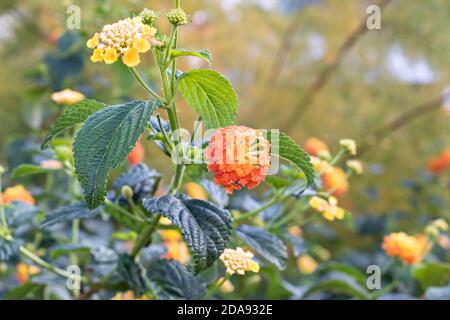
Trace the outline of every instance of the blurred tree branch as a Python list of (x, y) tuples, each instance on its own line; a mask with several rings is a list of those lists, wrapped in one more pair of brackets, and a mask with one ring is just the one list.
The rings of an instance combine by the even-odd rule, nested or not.
[[(366, 23), (367, 17), (364, 17), (357, 28), (348, 36), (340, 47), (333, 61), (324, 67), (323, 69), (307, 88), (306, 92), (300, 102), (294, 110), (293, 114), (289, 118), (288, 122), (285, 126), (285, 130), (289, 131), (294, 127), (301, 116), (312, 103), (316, 95), (318, 94), (328, 81), (343, 59), (363, 35), (365, 35), (368, 30)], [(381, 12), (389, 4), (394, 0), (380, 0), (377, 5), (380, 7)], [(287, 52), (283, 52), (284, 55), (287, 55)]]
[(374, 147), (390, 134), (405, 126), (417, 118), (427, 114), (432, 111), (438, 110), (442, 106), (444, 98), (444, 94), (434, 99), (429, 101), (428, 101), (410, 109), (383, 125), (378, 129), (368, 136), (358, 149), (358, 155), (361, 156)]

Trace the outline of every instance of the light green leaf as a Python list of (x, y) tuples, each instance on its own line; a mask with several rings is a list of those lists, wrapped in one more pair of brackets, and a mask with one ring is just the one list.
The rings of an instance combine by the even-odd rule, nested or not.
[(39, 166), (28, 164), (22, 164), (17, 167), (12, 171), (11, 176), (12, 179), (16, 179), (23, 178), (23, 177), (37, 174), (42, 174), (47, 173), (54, 170), (45, 169)]
[(332, 279), (328, 280), (325, 280), (309, 288), (307, 292), (303, 295), (303, 299), (314, 293), (319, 292), (330, 292), (338, 294), (343, 294), (349, 296), (353, 298), (362, 300), (366, 300), (370, 299), (368, 292), (357, 284), (347, 280), (341, 279)]
[(160, 213), (171, 220), (173, 224), (179, 227), (186, 242), (193, 255), (195, 264), (194, 267), (197, 272), (205, 269), (213, 264), (215, 260), (219, 257), (225, 248), (230, 238), (231, 232), (231, 216), (228, 211), (220, 208), (207, 201), (191, 199), (181, 195), (177, 197), (170, 195), (150, 198), (143, 201), (143, 207), (150, 213)]
[(172, 60), (179, 57), (186, 56), (194, 56), (202, 59), (206, 61), (207, 61), (210, 65), (212, 61), (212, 57), (210, 51), (206, 49), (200, 50), (177, 49), (176, 49), (170, 51), (170, 55), (171, 59)]
[(234, 124), (237, 108), (237, 97), (230, 83), (221, 75), (215, 71), (206, 69), (194, 70), (186, 73), (181, 76), (179, 82), (179, 88), (183, 97), (191, 108), (201, 116), (207, 129), (211, 129), (229, 126)]
[(314, 184), (315, 173), (308, 154), (289, 136), (286, 133), (280, 132), (277, 134), (269, 132), (268, 139), (272, 146), (271, 151), (273, 156), (277, 156), (281, 158), (289, 161), (293, 164), (304, 173), (307, 181), (307, 186)]
[(99, 206), (104, 200), (106, 192), (106, 183), (109, 170), (123, 164), (129, 154), (135, 145), (139, 137), (143, 133), (150, 118), (153, 113), (160, 105), (160, 101), (136, 101), (120, 105), (115, 105), (107, 107), (98, 111), (88, 118), (84, 126), (78, 133), (75, 139), (74, 146), (74, 154), (76, 171), (83, 190), (88, 208), (93, 209)]
[(46, 149), (49, 145), (53, 138), (58, 135), (69, 129), (77, 124), (84, 122), (87, 118), (97, 111), (107, 106), (102, 103), (95, 100), (87, 99), (73, 106), (67, 107), (65, 108), (63, 113), (59, 116), (50, 128), (47, 134), (41, 147), (41, 149)]
[(446, 285), (450, 282), (450, 264), (434, 262), (435, 263), (423, 263), (415, 266), (412, 272), (413, 277), (420, 283), (421, 287), (425, 290), (430, 287), (434, 286), (435, 287)]

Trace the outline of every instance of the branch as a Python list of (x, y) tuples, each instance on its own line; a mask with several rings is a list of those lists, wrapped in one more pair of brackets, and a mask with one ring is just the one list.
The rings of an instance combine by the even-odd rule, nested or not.
[[(361, 21), (357, 29), (355, 30), (348, 36), (340, 47), (336, 56), (330, 64), (326, 65), (316, 79), (309, 85), (305, 94), (296, 107), (293, 113), (290, 117), (285, 127), (286, 132), (290, 130), (297, 124), (299, 119), (312, 103), (315, 97), (326, 84), (334, 72), (338, 67), (342, 61), (362, 36), (366, 34), (368, 30), (366, 23), (366, 16)], [(380, 0), (377, 5), (379, 6), (381, 11), (394, 0)]]
[(388, 122), (375, 131), (367, 137), (367, 139), (363, 142), (359, 148), (358, 155), (360, 156), (375, 146), (387, 136), (405, 126), (414, 120), (432, 111), (440, 109), (442, 105), (444, 98), (444, 94), (434, 99), (419, 105), (401, 114), (392, 120)]

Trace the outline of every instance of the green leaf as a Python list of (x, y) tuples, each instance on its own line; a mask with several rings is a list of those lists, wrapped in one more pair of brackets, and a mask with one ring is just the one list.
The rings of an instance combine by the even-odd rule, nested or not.
[(17, 167), (12, 171), (11, 176), (12, 179), (17, 179), (32, 175), (41, 174), (47, 173), (54, 170), (45, 169), (39, 166), (34, 165), (30, 164), (22, 164)]
[(171, 260), (159, 260), (156, 262), (152, 263), (148, 269), (147, 277), (153, 290), (160, 299), (167, 300), (186, 299), (190, 300), (203, 298), (206, 293), (206, 287), (204, 283), (192, 274), (187, 271), (185, 267), (177, 261)]
[(211, 64), (212, 60), (212, 57), (210, 51), (206, 49), (200, 50), (177, 49), (176, 49), (170, 51), (170, 55), (171, 59), (172, 60), (179, 57), (186, 56), (194, 56), (202, 59)]
[(449, 284), (450, 278), (450, 264), (444, 263), (435, 263), (423, 263), (415, 266), (412, 272), (413, 277), (419, 282), (423, 290), (433, 286), (437, 287)]
[(29, 282), (26, 283), (13, 289), (6, 294), (5, 297), (6, 300), (14, 300), (35, 299), (42, 299), (44, 295), (44, 291), (46, 286), (46, 284), (41, 284)]
[(84, 126), (78, 133), (75, 139), (74, 146), (74, 154), (76, 171), (83, 190), (88, 208), (93, 209), (99, 206), (104, 200), (106, 192), (106, 183), (109, 170), (122, 164), (132, 150), (141, 134), (143, 133), (150, 118), (156, 108), (160, 106), (160, 101), (135, 101), (121, 105), (115, 105), (107, 107), (98, 111), (88, 118)]
[(328, 292), (332, 292), (338, 294), (342, 294), (347, 295), (353, 298), (364, 300), (370, 299), (369, 295), (365, 289), (361, 287), (357, 284), (351, 281), (339, 279), (331, 279), (329, 280), (325, 280), (313, 286), (306, 291), (302, 298), (305, 298), (314, 293), (323, 291)]
[(327, 264), (325, 264), (322, 268), (321, 266), (321, 271), (326, 272), (330, 272), (335, 271), (346, 274), (351, 277), (355, 279), (360, 285), (365, 286), (367, 278), (366, 274), (363, 273), (357, 269), (348, 265), (336, 262), (332, 262)]
[(207, 129), (212, 129), (234, 125), (237, 108), (237, 97), (230, 83), (221, 75), (215, 71), (206, 69), (200, 70), (193, 70), (182, 75), (179, 81), (179, 88), (183, 97), (191, 108), (201, 116)]
[(173, 224), (179, 227), (182, 233), (183, 237), (194, 257), (194, 268), (197, 272), (205, 269), (214, 263), (222, 253), (230, 238), (231, 230), (231, 216), (228, 211), (220, 208), (207, 201), (201, 200), (176, 197), (171, 195), (150, 198), (143, 201), (143, 207), (150, 213), (160, 213), (171, 220)]
[(60, 245), (54, 248), (53, 247), (50, 254), (51, 260), (55, 260), (62, 256), (67, 256), (71, 254), (90, 254), (90, 248), (85, 246), (77, 245), (75, 245), (70, 243), (68, 244)]
[(7, 240), (3, 238), (0, 237), (0, 262), (6, 262), (10, 260), (18, 255), (20, 246), (21, 246), (21, 242), (14, 240)]
[(67, 107), (65, 108), (63, 113), (59, 116), (50, 128), (47, 134), (41, 147), (41, 149), (46, 149), (54, 137), (60, 134), (78, 124), (83, 122), (90, 116), (97, 111), (107, 106), (102, 103), (95, 100), (87, 99), (73, 106)]
[(285, 269), (287, 257), (288, 257), (287, 248), (283, 241), (279, 237), (260, 228), (247, 225), (242, 225), (236, 229), (237, 234), (252, 248), (260, 255), (266, 260), (275, 265), (278, 269), (282, 270)]
[(131, 256), (125, 254), (119, 255), (118, 268), (118, 272), (120, 276), (137, 295), (140, 296), (144, 294), (147, 290), (147, 286), (143, 276), (143, 271), (141, 267), (137, 264)]
[(55, 210), (49, 213), (42, 222), (41, 225), (42, 228), (46, 228), (58, 223), (62, 223), (70, 221), (74, 219), (86, 219), (95, 217), (99, 212), (99, 210), (95, 210), (93, 211), (87, 208), (85, 202), (79, 202), (62, 207)]
[(296, 167), (304, 172), (307, 182), (308, 186), (314, 184), (315, 174), (313, 167), (311, 163), (309, 155), (289, 136), (283, 132), (279, 132), (279, 134), (275, 134), (270, 132), (268, 134), (268, 139), (271, 144), (271, 152), (273, 156), (278, 156), (281, 158), (289, 161), (296, 166)]

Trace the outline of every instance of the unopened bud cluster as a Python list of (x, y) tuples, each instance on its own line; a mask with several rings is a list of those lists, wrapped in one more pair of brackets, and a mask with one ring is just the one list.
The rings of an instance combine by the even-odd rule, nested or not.
[(168, 19), (173, 25), (178, 26), (185, 25), (189, 23), (190, 21), (190, 16), (186, 13), (180, 8), (175, 8), (177, 9), (173, 9), (167, 13), (167, 17)]

